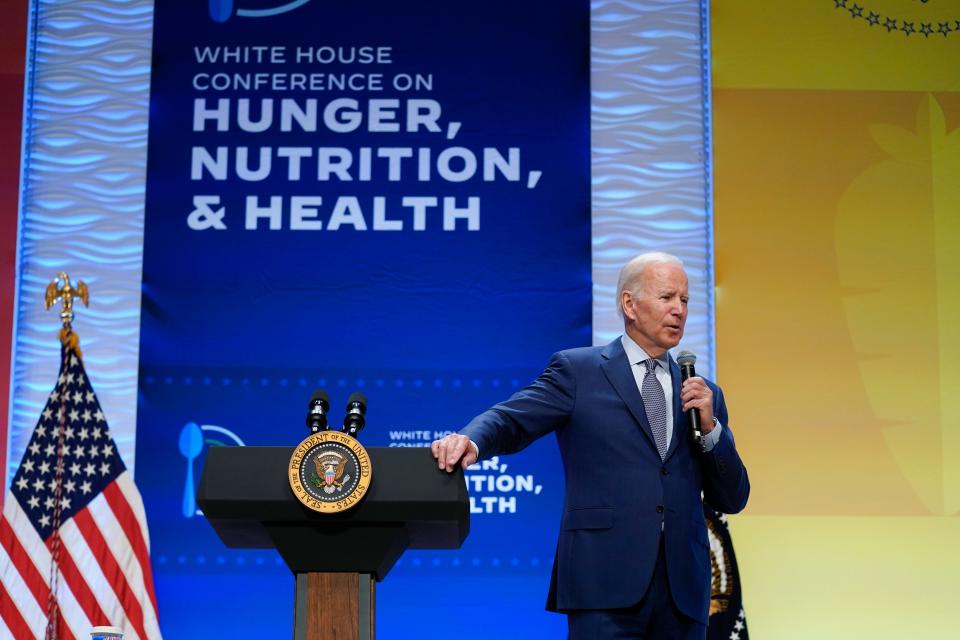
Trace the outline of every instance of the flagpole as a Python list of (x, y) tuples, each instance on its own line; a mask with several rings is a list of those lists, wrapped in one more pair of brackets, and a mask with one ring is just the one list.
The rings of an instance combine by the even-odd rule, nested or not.
[(65, 445), (66, 447), (67, 392), (67, 381), (65, 377), (71, 354), (81, 357), (78, 337), (72, 330), (72, 322), (74, 318), (73, 299), (77, 296), (89, 307), (89, 293), (87, 285), (82, 281), (78, 281), (75, 289), (71, 284), (67, 273), (61, 272), (48, 286), (45, 292), (45, 306), (47, 310), (60, 299), (62, 305), (60, 316), (63, 325), (59, 333), (60, 340), (62, 344), (60, 374), (56, 388), (60, 405), (58, 414), (57, 457), (55, 468), (53, 500), (53, 528), (50, 544), (51, 559), (45, 640), (58, 640), (59, 614), (58, 597), (61, 539), (60, 535)]

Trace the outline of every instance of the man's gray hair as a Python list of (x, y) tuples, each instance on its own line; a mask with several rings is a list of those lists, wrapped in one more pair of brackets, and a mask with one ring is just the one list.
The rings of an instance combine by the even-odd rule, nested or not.
[(683, 262), (676, 256), (663, 252), (649, 252), (637, 256), (628, 262), (622, 269), (619, 276), (616, 297), (616, 307), (621, 319), (624, 315), (622, 304), (622, 292), (627, 291), (638, 296), (637, 285), (641, 280), (644, 270), (651, 264), (673, 264), (683, 268)]

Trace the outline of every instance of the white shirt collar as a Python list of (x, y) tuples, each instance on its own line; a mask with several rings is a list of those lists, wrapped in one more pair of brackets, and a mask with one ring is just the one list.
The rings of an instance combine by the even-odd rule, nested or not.
[[(625, 333), (621, 336), (621, 341), (629, 361), (631, 365), (638, 364), (646, 360), (650, 359), (651, 356), (630, 337)], [(657, 358), (665, 372), (670, 372), (668, 352)]]

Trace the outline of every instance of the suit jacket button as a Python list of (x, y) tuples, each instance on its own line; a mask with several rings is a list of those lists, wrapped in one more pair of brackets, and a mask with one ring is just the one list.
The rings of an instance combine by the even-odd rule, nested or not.
[(662, 513), (664, 512), (664, 508), (663, 505), (657, 505), (656, 510), (657, 513)]

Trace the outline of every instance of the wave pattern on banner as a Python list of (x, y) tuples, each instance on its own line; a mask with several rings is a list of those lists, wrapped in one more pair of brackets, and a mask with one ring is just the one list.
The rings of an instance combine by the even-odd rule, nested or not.
[(623, 332), (614, 302), (618, 271), (629, 258), (646, 251), (661, 250), (676, 254), (683, 260), (690, 275), (691, 304), (683, 346), (698, 353), (697, 371), (703, 375), (713, 376), (711, 222), (707, 202), (708, 167), (706, 162), (704, 125), (705, 101), (701, 2), (628, 2), (609, 0), (592, 3), (591, 93), (593, 242), (593, 310), (594, 342), (602, 345)]
[(20, 460), (37, 418), (45, 403), (59, 363), (58, 315), (43, 310), (43, 289), (60, 270), (89, 283), (92, 307), (79, 310), (75, 324), (97, 392), (114, 429), (115, 437), (125, 463), (133, 469), (143, 222), (144, 181), (153, 3), (149, 0), (33, 2), (24, 136), (24, 154), (20, 222), (19, 285), (8, 460)]

